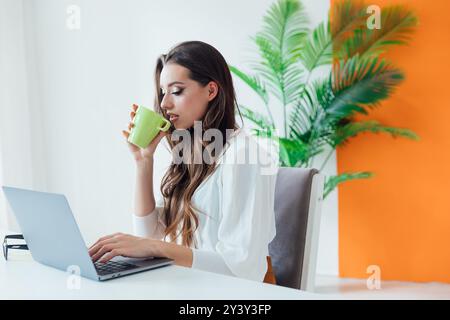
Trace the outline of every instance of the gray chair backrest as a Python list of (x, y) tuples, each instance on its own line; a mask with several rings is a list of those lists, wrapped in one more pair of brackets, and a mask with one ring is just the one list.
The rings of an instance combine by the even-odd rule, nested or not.
[(314, 280), (316, 272), (316, 266), (321, 209), (324, 179), (317, 169), (281, 167), (278, 172), (275, 190), (275, 202), (274, 206), (276, 219), (276, 236), (269, 245), (269, 252), (272, 262), (273, 271), (278, 285), (309, 291), (314, 291)]

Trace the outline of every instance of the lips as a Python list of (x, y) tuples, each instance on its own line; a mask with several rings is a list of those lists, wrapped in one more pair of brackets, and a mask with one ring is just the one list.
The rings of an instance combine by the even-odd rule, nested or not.
[(174, 114), (170, 114), (170, 116), (169, 120), (172, 122), (176, 121), (177, 120), (179, 116)]

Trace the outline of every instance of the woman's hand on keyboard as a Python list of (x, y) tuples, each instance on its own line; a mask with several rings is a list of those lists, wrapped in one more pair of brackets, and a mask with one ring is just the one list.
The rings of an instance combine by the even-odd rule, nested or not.
[(162, 257), (162, 242), (160, 241), (147, 238), (137, 237), (132, 235), (120, 233), (116, 233), (101, 238), (89, 248), (89, 254), (94, 262), (98, 261), (102, 263), (105, 263), (116, 256), (121, 256), (135, 258), (158, 257)]

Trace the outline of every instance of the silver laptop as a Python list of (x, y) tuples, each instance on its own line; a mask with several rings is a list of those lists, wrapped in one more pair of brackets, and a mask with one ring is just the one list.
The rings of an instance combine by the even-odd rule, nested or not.
[(102, 281), (173, 264), (173, 260), (167, 258), (153, 257), (142, 259), (137, 259), (121, 257), (116, 257), (107, 263), (94, 263), (89, 255), (87, 247), (83, 239), (67, 200), (64, 195), (36, 191), (5, 186), (1, 186), (11, 206), (32, 256), (36, 262), (68, 272), (75, 272), (86, 278)]

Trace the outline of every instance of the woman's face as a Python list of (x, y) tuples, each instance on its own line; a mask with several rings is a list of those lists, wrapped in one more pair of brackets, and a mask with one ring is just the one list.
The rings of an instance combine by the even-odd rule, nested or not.
[(163, 95), (161, 103), (161, 108), (170, 116), (170, 120), (176, 129), (187, 129), (193, 126), (195, 121), (202, 120), (207, 110), (208, 104), (217, 94), (218, 88), (216, 83), (211, 81), (204, 87), (199, 83), (189, 78), (189, 69), (174, 63), (168, 63), (163, 68), (160, 75), (160, 85)]

